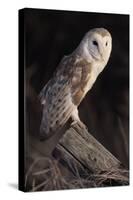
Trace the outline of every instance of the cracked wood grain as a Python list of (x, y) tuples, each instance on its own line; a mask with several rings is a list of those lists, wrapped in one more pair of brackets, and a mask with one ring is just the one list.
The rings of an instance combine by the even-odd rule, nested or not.
[(100, 143), (84, 128), (79, 125), (80, 124), (75, 124), (75, 125), (68, 129), (64, 135), (63, 135), (55, 149), (57, 157), (57, 153), (61, 159), (67, 162), (68, 162), (69, 159), (69, 164), (72, 163), (70, 164), (76, 163), (76, 164), (80, 170), (84, 167), (88, 169), (89, 171), (94, 172), (99, 172), (106, 171), (112, 169), (116, 169), (120, 167), (121, 165), (120, 161), (114, 156)]

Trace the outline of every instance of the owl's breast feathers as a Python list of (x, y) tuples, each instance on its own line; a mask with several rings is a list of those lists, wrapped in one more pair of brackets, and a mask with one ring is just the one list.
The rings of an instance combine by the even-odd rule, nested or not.
[(78, 106), (82, 100), (85, 96), (89, 89), (91, 88), (92, 84), (92, 64), (87, 62), (85, 59), (82, 59), (76, 58), (73, 67), (73, 74), (71, 84), (71, 88), (73, 103)]

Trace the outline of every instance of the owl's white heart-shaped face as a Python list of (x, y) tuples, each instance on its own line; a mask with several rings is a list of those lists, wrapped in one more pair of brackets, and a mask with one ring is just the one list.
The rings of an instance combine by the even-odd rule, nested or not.
[(88, 61), (100, 61), (106, 65), (107, 62), (110, 56), (111, 51), (112, 47), (112, 39), (111, 35), (106, 29), (102, 28), (95, 28), (97, 29), (93, 29), (86, 34), (82, 41), (81, 45), (83, 56), (85, 56)]

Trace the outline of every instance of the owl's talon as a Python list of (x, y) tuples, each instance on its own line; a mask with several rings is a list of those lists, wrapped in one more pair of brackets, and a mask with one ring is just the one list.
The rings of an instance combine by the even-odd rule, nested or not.
[(78, 124), (81, 129), (86, 129), (88, 132), (88, 127), (82, 122), (80, 121)]
[(71, 128), (72, 127), (77, 124), (78, 124), (78, 125), (81, 129), (85, 129), (88, 130), (88, 128), (83, 122), (79, 121), (75, 121), (77, 120), (73, 121), (71, 124)]
[(71, 124), (71, 126), (73, 126), (79, 122), (75, 120), (75, 122), (74, 120)]

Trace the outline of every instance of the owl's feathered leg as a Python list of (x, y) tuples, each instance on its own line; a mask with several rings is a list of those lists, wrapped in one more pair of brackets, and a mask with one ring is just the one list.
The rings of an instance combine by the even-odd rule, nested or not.
[(71, 114), (71, 117), (72, 121), (71, 126), (74, 126), (77, 122), (79, 126), (84, 129), (88, 129), (85, 124), (81, 121), (79, 117), (78, 109), (75, 105), (75, 108)]
[(80, 121), (78, 110), (76, 106), (75, 107), (75, 108), (71, 114), (71, 117), (73, 122)]

